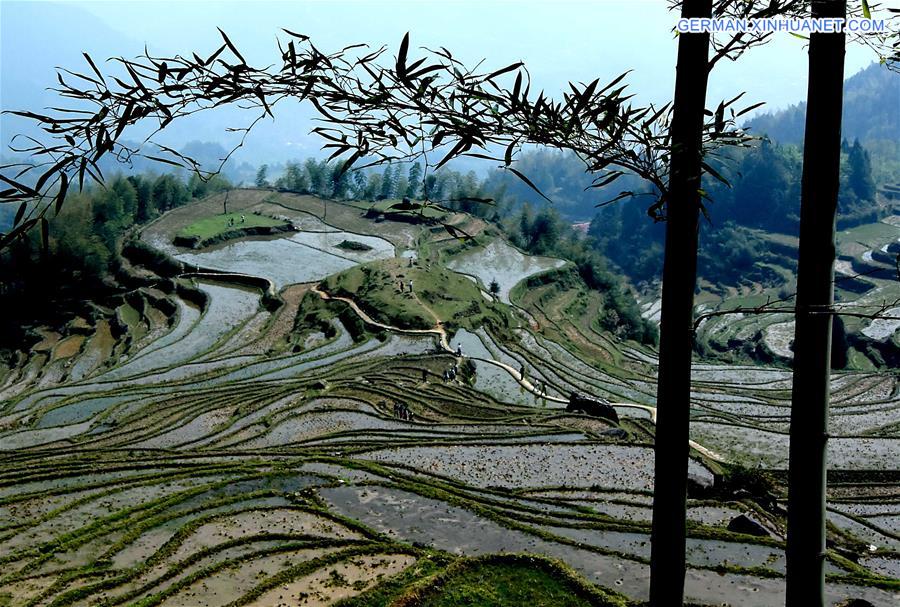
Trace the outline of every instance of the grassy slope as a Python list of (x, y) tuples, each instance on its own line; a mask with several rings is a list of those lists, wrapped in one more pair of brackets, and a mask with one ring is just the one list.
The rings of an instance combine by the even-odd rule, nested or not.
[(571, 607), (592, 605), (590, 601), (576, 595), (565, 581), (557, 579), (541, 569), (531, 569), (519, 564), (509, 564), (495, 563), (469, 569), (450, 579), (438, 591), (421, 602), (422, 607), (455, 607), (461, 605), (492, 607), (497, 605), (531, 607)]
[[(203, 239), (211, 238), (228, 231), (239, 228), (276, 226), (284, 224), (284, 222), (270, 217), (252, 214), (244, 214), (245, 221), (241, 223), (241, 213), (227, 213), (206, 217), (195, 222), (182, 229), (179, 235), (188, 237), (197, 236)], [(233, 225), (229, 225), (230, 218), (234, 220)]]
[[(375, 319), (386, 324), (403, 328), (421, 329), (434, 327), (439, 319), (451, 327), (476, 328), (485, 318), (502, 314), (496, 306), (486, 300), (475, 283), (465, 277), (437, 266), (410, 266), (406, 258), (394, 258), (360, 265), (330, 277), (325, 282), (325, 289), (331, 294), (352, 298)], [(408, 292), (408, 283), (411, 279), (416, 297)], [(404, 286), (404, 293), (398, 289), (400, 280)]]
[(427, 558), (393, 580), (349, 600), (339, 603), (339, 607), (499, 607), (617, 607), (627, 604), (623, 597), (589, 583), (563, 563), (549, 558), (523, 555), (489, 555), (481, 558), (465, 558), (457, 560), (445, 568)]

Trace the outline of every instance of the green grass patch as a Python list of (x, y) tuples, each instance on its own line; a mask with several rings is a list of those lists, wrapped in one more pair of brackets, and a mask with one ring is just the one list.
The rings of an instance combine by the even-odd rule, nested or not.
[(846, 243), (860, 243), (872, 248), (876, 248), (893, 241), (897, 238), (897, 227), (884, 223), (879, 222), (862, 225), (837, 232), (837, 239), (840, 249)]
[(199, 220), (184, 228), (179, 232), (179, 236), (188, 237), (197, 237), (206, 240), (232, 230), (253, 227), (270, 227), (286, 225), (286, 222), (271, 217), (249, 213), (242, 214), (245, 221), (241, 222), (242, 213), (229, 213), (211, 216)]
[(627, 602), (624, 597), (590, 584), (559, 561), (526, 555), (492, 555), (477, 559), (460, 559), (440, 575), (432, 577), (410, 589), (407, 594), (394, 601), (393, 607), (602, 607), (625, 606)]
[(869, 371), (876, 371), (877, 368), (868, 357), (858, 350), (852, 347), (848, 348), (848, 368), (856, 370)]
[(141, 321), (140, 313), (135, 308), (128, 304), (122, 304), (118, 309), (121, 319), (125, 323), (133, 330)]
[[(377, 322), (406, 329), (426, 329), (435, 327), (439, 319), (450, 329), (461, 327), (475, 329), (489, 319), (500, 321), (501, 309), (486, 299), (477, 285), (468, 278), (438, 266), (424, 267), (417, 264), (410, 268), (408, 259), (393, 258), (360, 265), (330, 277), (324, 282), (325, 290), (334, 295), (351, 298)], [(409, 291), (409, 281), (413, 282), (413, 293)]]

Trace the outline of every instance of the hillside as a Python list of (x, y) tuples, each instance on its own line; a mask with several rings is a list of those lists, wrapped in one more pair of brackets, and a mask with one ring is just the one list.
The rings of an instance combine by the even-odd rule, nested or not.
[[(897, 113), (900, 102), (900, 76), (881, 65), (874, 63), (865, 69), (846, 79), (844, 89), (844, 101), (842, 119), (842, 136), (848, 140), (858, 139), (867, 147), (877, 141), (900, 141), (900, 124)], [(783, 110), (756, 116), (745, 124), (756, 133), (766, 135), (778, 143), (785, 144), (802, 145), (806, 106), (806, 102), (800, 102)]]
[[(0, 454), (6, 466), (0, 501), (1, 605), (215, 605), (340, 604), (344, 607), (486, 605), (621, 606), (647, 600), (658, 360), (655, 350), (606, 329), (609, 290), (589, 288), (570, 264), (526, 254), (506, 241), (498, 228), (466, 213), (449, 212), (443, 220), (473, 237), (462, 242), (434, 223), (370, 216), (369, 202), (337, 201), (265, 189), (229, 191), (228, 212), (289, 221), (297, 230), (279, 235), (242, 237), (195, 250), (177, 247), (175, 237), (225, 218), (223, 193), (175, 207), (138, 229), (140, 241), (125, 250), (133, 290), (55, 330), (37, 328), (42, 340), (0, 368)], [(783, 604), (786, 425), (790, 415), (789, 371), (775, 367), (706, 363), (694, 369), (686, 595), (689, 603)], [(886, 373), (841, 370), (833, 381), (829, 472), (840, 479), (830, 511), (827, 593), (831, 604), (853, 598), (889, 605), (898, 586), (891, 490), (896, 483), (897, 377)], [(615, 419), (566, 410), (573, 391), (609, 400)], [(869, 230), (848, 234), (848, 242), (875, 245), (881, 236)]]
[[(842, 137), (850, 141), (857, 139), (872, 153), (877, 181), (900, 181), (900, 121), (897, 116), (900, 105), (900, 75), (874, 62), (865, 69), (845, 80), (842, 121)], [(756, 134), (765, 135), (780, 144), (802, 146), (805, 120), (806, 102), (800, 102), (783, 110), (759, 115), (748, 121), (746, 125)]]

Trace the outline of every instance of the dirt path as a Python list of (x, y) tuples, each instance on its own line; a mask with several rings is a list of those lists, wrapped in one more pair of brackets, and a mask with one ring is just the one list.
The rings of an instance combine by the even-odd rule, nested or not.
[(341, 301), (348, 304), (359, 317), (367, 324), (390, 331), (403, 334), (422, 335), (438, 335), (442, 348), (451, 352), (447, 339), (447, 335), (445, 330), (441, 324), (432, 329), (405, 329), (385, 324), (375, 320), (359, 307), (355, 301), (349, 298), (331, 295), (319, 289), (318, 286), (312, 286), (311, 291), (319, 296), (324, 300), (332, 300)]
[[(435, 319), (436, 325), (431, 329), (404, 329), (379, 322), (373, 319), (357, 305), (355, 301), (349, 298), (331, 295), (321, 290), (316, 285), (310, 289), (324, 300), (337, 300), (347, 303), (365, 323), (390, 331), (405, 334), (429, 334), (438, 336), (442, 348), (449, 353), (455, 353), (449, 344), (446, 331), (442, 322), (437, 315), (414, 294), (416, 301)], [(536, 396), (556, 403), (567, 404), (569, 400), (553, 396), (545, 395), (517, 370), (509, 365), (496, 360), (472, 357), (473, 359), (494, 365), (505, 370), (524, 388)], [(656, 407), (641, 404), (624, 402), (610, 403), (613, 407), (641, 409), (648, 412), (652, 423), (656, 425), (657, 413)], [(707, 457), (718, 462), (726, 462), (722, 456), (691, 440), (690, 446)]]

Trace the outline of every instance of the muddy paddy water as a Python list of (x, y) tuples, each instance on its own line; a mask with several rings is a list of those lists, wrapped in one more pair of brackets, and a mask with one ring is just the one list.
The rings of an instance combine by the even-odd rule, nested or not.
[[(518, 552), (546, 554), (563, 560), (591, 581), (624, 593), (638, 600), (647, 600), (649, 577), (649, 566), (637, 560), (546, 540), (522, 531), (511, 529), (459, 507), (401, 490), (377, 486), (324, 488), (318, 491), (332, 509), (362, 522), (389, 536), (408, 542), (419, 542), (460, 555), (472, 556), (501, 552)], [(768, 607), (784, 603), (783, 580), (720, 573), (710, 569), (689, 568), (686, 578), (686, 599), (706, 604), (722, 604), (724, 598), (728, 605), (747, 607)], [(897, 597), (890, 591), (872, 588), (850, 588), (845, 585), (829, 584), (826, 593), (832, 603), (848, 595), (864, 598), (880, 606), (891, 605)], [(725, 553), (717, 553), (715, 557), (769, 561), (774, 556), (763, 547), (754, 547), (745, 552), (743, 545), (735, 545), (731, 551), (724, 545)], [(640, 542), (640, 536), (635, 536), (624, 543)], [(645, 546), (649, 546), (649, 538), (645, 536)]]
[[(204, 251), (179, 253), (176, 258), (188, 265), (217, 270), (263, 277), (273, 281), (275, 288), (279, 289), (289, 284), (317, 281), (364, 262), (393, 257), (396, 251), (391, 243), (381, 238), (337, 231), (333, 232), (298, 232), (289, 237), (263, 240), (242, 240), (214, 247)], [(366, 250), (355, 250), (338, 246), (345, 242), (362, 244)]]
[[(479, 328), (453, 330), (452, 346), (477, 359), (474, 383), (437, 380), (452, 360), (431, 336), (359, 334), (353, 319), (327, 317), (335, 334), (318, 326), (312, 340), (277, 348), (249, 348), (258, 341), (283, 340), (290, 330), (271, 330), (282, 311), (262, 311), (257, 291), (202, 281), (195, 284), (211, 297), (205, 312), (173, 295), (178, 317), (164, 332), (135, 337), (131, 347), (82, 381), (64, 380), (36, 363), (37, 380), (30, 389), (10, 388), (23, 398), (0, 402), (0, 450), (12, 451), (0, 490), (0, 548), (11, 554), (0, 582), (0, 606), (11, 592), (13, 605), (52, 604), (66, 591), (96, 583), (98, 566), (108, 567), (123, 583), (86, 592), (79, 605), (94, 605), (111, 598), (119, 604), (224, 605), (246, 598), (245, 604), (328, 604), (418, 566), (415, 551), (394, 542), (417, 542), (458, 555), (529, 551), (562, 559), (591, 581), (645, 600), (653, 476), (652, 425), (647, 419), (623, 421), (630, 434), (614, 441), (598, 440), (607, 423), (541, 406), (516, 380), (521, 367), (532, 382), (546, 380), (555, 396), (577, 390), (633, 403), (655, 404), (655, 351), (588, 331), (581, 338), (613, 356), (606, 366), (577, 344), (534, 329), (523, 313), (509, 310), (510, 334)], [(750, 465), (785, 467), (786, 438), (781, 429), (791, 382), (786, 368), (697, 363), (694, 374), (695, 440)], [(189, 264), (268, 278), (277, 286), (318, 280), (362, 262), (396, 256), (394, 245), (377, 236), (359, 236), (362, 209), (337, 210), (334, 229), (310, 217), (295, 221), (302, 231), (291, 235), (229, 242), (202, 251), (171, 251)], [(728, 522), (752, 507), (741, 501), (691, 501), (688, 517), (706, 528), (691, 527), (686, 585), (689, 600), (706, 604), (771, 605), (783, 603), (783, 544), (728, 534)], [(834, 377), (832, 463), (839, 467), (896, 470), (897, 381), (887, 374), (841, 372)], [(897, 509), (893, 492), (861, 497), (844, 488), (829, 514), (831, 522), (879, 549), (859, 559), (873, 573), (897, 577)], [(564, 265), (562, 260), (530, 257), (499, 240), (451, 259), (448, 266), (483, 284), (500, 283), (500, 302), (526, 277)], [(898, 597), (882, 589), (829, 585), (829, 599), (865, 598), (876, 605), (897, 605)], [(426, 254), (429, 230), (402, 224), (414, 237), (393, 240)], [(689, 472), (704, 483), (712, 481), (711, 469), (692, 459)], [(391, 403), (408, 403), (415, 414), (412, 422), (391, 413)], [(325, 557), (338, 559), (308, 570), (302, 567)], [(378, 543), (377, 554), (348, 553)], [(271, 575), (296, 570), (270, 588)], [(647, 416), (646, 409), (622, 408), (620, 413)], [(282, 324), (293, 327), (296, 304)], [(391, 239), (386, 221), (376, 229)]]
[(498, 238), (485, 247), (467, 252), (452, 259), (446, 266), (452, 270), (477, 277), (484, 287), (488, 287), (495, 279), (501, 288), (497, 296), (505, 303), (509, 303), (509, 294), (514, 286), (529, 276), (565, 265), (565, 261), (558, 259), (526, 255)]
[[(532, 488), (545, 487), (599, 487), (637, 491), (651, 490), (653, 482), (653, 449), (648, 447), (611, 444), (554, 444), (552, 448), (539, 444), (503, 445), (437, 447), (410, 447), (368, 452), (359, 456), (363, 459), (409, 465), (428, 473), (448, 477), (478, 487)], [(713, 473), (692, 459), (689, 465), (689, 473), (712, 483)]]

